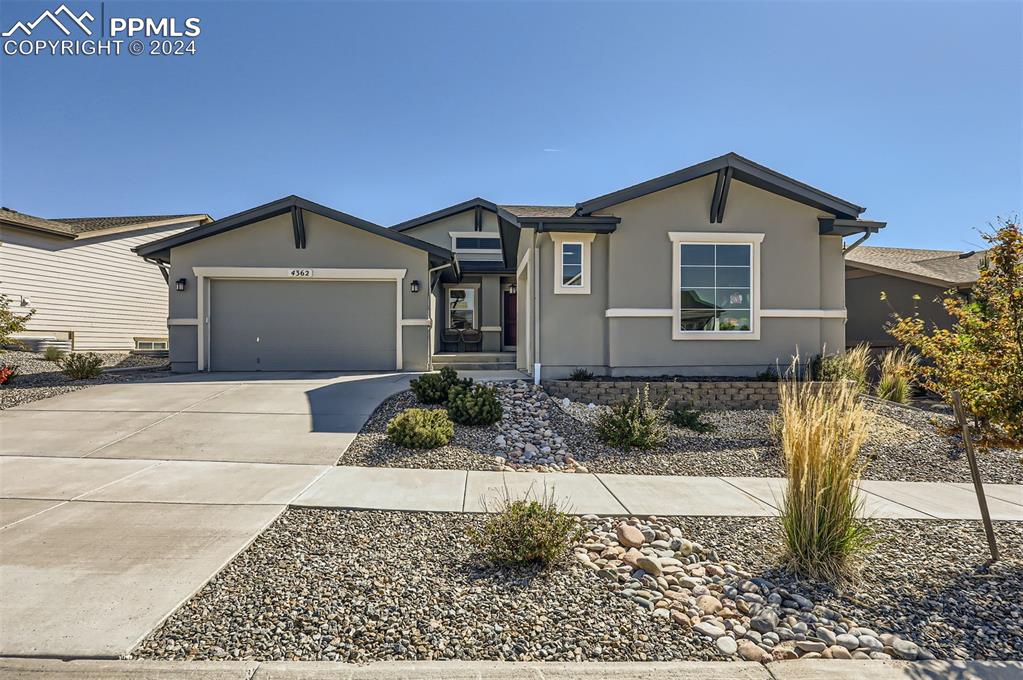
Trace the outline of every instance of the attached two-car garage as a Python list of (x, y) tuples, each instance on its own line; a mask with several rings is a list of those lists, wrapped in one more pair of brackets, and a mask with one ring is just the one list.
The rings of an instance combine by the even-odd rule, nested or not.
[(266, 280), (214, 279), (209, 282), (209, 338), (210, 369), (218, 371), (345, 370), (394, 370), (396, 362), (396, 282), (289, 279)]
[(458, 264), (449, 250), (295, 196), (291, 196), (137, 248), (136, 253), (161, 266), (170, 286), (168, 320), (171, 368), (175, 371), (358, 371), (428, 370), (431, 359), (432, 297), (436, 285), (459, 280)]

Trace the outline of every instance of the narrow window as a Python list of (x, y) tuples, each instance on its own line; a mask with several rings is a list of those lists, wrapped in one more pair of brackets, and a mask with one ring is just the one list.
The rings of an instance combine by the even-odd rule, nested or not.
[(561, 244), (561, 286), (567, 288), (583, 288), (583, 243), (566, 242)]
[(447, 289), (448, 328), (463, 329), (476, 328), (475, 303), (475, 288), (452, 288)]

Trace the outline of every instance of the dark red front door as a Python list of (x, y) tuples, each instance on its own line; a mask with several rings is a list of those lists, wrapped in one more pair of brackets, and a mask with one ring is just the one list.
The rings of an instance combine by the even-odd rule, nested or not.
[(516, 330), (517, 308), (516, 293), (505, 290), (503, 293), (504, 299), (503, 326), (504, 346), (514, 346), (517, 344), (516, 339)]

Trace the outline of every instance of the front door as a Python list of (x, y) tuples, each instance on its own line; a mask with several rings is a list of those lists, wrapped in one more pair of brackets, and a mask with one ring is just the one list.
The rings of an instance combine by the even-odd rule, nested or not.
[(516, 293), (509, 290), (503, 290), (503, 344), (506, 346), (516, 346), (517, 316), (517, 306)]

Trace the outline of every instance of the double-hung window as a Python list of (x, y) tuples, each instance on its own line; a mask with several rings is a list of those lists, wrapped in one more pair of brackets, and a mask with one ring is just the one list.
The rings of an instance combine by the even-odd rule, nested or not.
[(760, 234), (698, 233), (672, 232), (674, 273), (673, 278), (674, 325), (673, 339), (727, 338), (738, 339), (755, 339), (759, 337), (759, 293), (758, 286)]
[(448, 287), (447, 292), (447, 328), (468, 329), (477, 327), (475, 299), (476, 287)]

